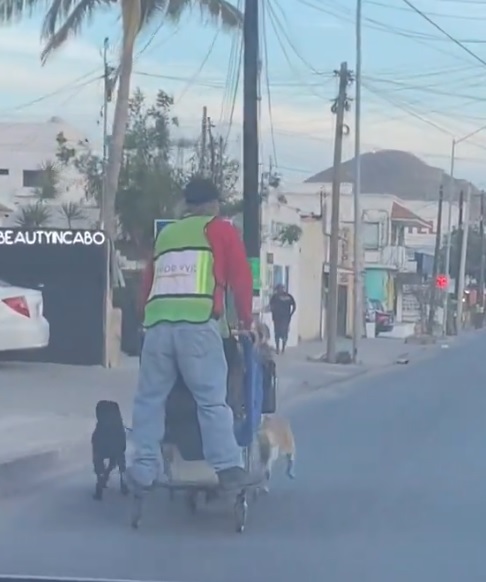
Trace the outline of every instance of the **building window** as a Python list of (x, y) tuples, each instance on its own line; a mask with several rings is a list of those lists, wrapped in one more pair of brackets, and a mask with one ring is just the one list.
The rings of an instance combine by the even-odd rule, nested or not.
[(365, 250), (378, 250), (380, 245), (379, 242), (380, 226), (379, 222), (364, 222), (362, 226), (363, 240), (363, 245)]
[(9, 175), (9, 171), (8, 169), (0, 168), (0, 176), (7, 176)]
[(43, 170), (23, 170), (23, 187), (30, 188), (38, 188), (42, 187), (43, 181), (43, 174), (44, 174)]

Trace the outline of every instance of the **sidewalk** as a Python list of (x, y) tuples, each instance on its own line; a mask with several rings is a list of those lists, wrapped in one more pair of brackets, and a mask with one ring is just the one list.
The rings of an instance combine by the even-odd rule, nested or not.
[[(2, 490), (2, 475), (8, 474), (11, 481), (13, 468), (17, 479), (30, 480), (43, 469), (52, 469), (53, 460), (78, 443), (83, 445), (82, 462), (89, 458), (90, 436), (95, 424), (94, 409), (97, 401), (101, 399), (111, 399), (119, 402), (126, 425), (130, 424), (132, 400), (138, 373), (138, 359), (126, 357), (119, 368), (109, 370), (98, 367), (82, 367), (32, 363), (0, 363), (0, 494)], [(322, 342), (309, 342), (288, 350), (284, 355), (277, 356), (279, 403), (283, 404), (310, 390), (322, 388), (353, 378), (371, 370), (376, 370), (393, 364), (400, 355), (410, 357), (411, 361), (427, 349), (422, 346), (406, 345), (402, 340), (379, 339), (363, 340), (360, 345), (360, 357), (362, 363), (358, 365), (336, 365), (308, 361), (307, 357), (315, 357), (324, 352), (325, 347)], [(337, 346), (339, 350), (350, 349), (350, 342), (344, 342)]]

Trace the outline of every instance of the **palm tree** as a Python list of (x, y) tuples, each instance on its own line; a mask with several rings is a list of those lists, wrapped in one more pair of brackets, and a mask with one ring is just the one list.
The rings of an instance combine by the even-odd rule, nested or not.
[(39, 201), (38, 202), (21, 207), (19, 215), (16, 217), (15, 221), (18, 226), (25, 228), (38, 228), (46, 226), (50, 218), (50, 209), (44, 205)]
[(50, 161), (46, 161), (39, 167), (42, 174), (39, 186), (35, 190), (35, 194), (40, 202), (51, 201), (57, 199), (60, 193), (60, 170), (58, 165), (54, 162)]
[[(198, 6), (203, 14), (228, 29), (239, 28), (242, 23), (242, 16), (238, 9), (226, 0), (50, 0), (50, 7), (45, 16), (40, 37), (46, 42), (40, 58), (44, 64), (49, 56), (67, 41), (70, 36), (80, 33), (84, 24), (93, 18), (98, 11), (113, 6), (114, 2), (120, 7), (123, 32), (123, 36), (118, 75), (118, 91), (116, 103), (105, 178), (105, 194), (103, 220), (106, 231), (114, 241), (116, 234), (116, 223), (115, 200), (122, 161), (125, 133), (128, 120), (128, 112), (135, 43), (141, 31), (157, 19), (166, 20), (172, 23), (177, 23), (186, 11)], [(0, 22), (8, 23), (27, 16), (32, 16), (35, 11), (45, 5), (45, 0), (0, 0)]]
[(59, 211), (66, 220), (69, 229), (73, 228), (72, 227), (72, 223), (77, 220), (82, 220), (86, 217), (83, 209), (81, 205), (77, 203), (73, 202), (69, 202), (61, 204)]

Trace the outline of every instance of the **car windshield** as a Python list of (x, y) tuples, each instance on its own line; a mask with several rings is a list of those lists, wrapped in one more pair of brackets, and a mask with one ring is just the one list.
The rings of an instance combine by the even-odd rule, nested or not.
[(51, 578), (138, 582), (486, 582), (486, 379), (486, 238), (486, 122), (478, 61), (486, 62), (486, 0), (0, 0), (0, 576), (42, 576), (38, 582), (53, 582)]

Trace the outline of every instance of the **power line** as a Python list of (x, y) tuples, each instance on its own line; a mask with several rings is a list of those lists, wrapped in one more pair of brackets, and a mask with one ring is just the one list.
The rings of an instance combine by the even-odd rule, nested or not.
[(93, 74), (99, 69), (97, 68), (66, 84), (53, 91), (42, 95), (36, 98), (18, 105), (1, 110), (0, 111), (0, 115), (25, 109), (63, 93), (68, 90), (76, 88), (82, 88), (102, 78), (102, 74), (96, 77), (83, 82), (80, 82)]
[(206, 54), (200, 64), (198, 68), (195, 72), (191, 77), (174, 104), (177, 105), (182, 100), (184, 96), (191, 87), (195, 82), (203, 70), (207, 63), (214, 49), (217, 40), (219, 35), (219, 29), (217, 29), (210, 45)]
[(273, 120), (271, 92), (269, 74), (269, 65), (268, 48), (266, 24), (266, 6), (265, 2), (262, 2), (262, 30), (264, 54), (264, 65), (265, 79), (267, 98), (268, 113), (269, 115), (270, 129), (274, 162), (278, 168), (278, 159), (277, 154)]
[(363, 82), (363, 87), (370, 92), (373, 93), (385, 101), (386, 101), (394, 106), (406, 111), (413, 117), (435, 128), (435, 129), (452, 137), (454, 134), (448, 130), (436, 123), (430, 120), (413, 110), (413, 109), (398, 105), (393, 100), (379, 92), (368, 83)]
[(300, 79), (302, 85), (306, 86), (309, 92), (313, 94), (320, 99), (328, 100), (319, 94), (310, 87), (305, 81), (301, 75), (298, 70), (296, 70), (291, 60), (285, 44), (282, 39), (281, 32), (282, 26), (276, 18), (275, 12), (273, 8), (272, 4), (268, 3), (268, 16), (276, 38), (281, 50), (283, 55), (289, 66), (289, 67), (296, 77)]
[[(363, 24), (366, 28), (378, 31), (393, 36), (398, 36), (409, 39), (424, 46), (442, 54), (444, 54), (462, 62), (469, 62), (468, 60), (456, 54), (446, 50), (434, 44), (430, 44), (430, 41), (437, 40), (438, 37), (420, 34), (416, 32), (405, 29), (400, 29), (375, 20), (368, 17), (363, 17)], [(311, 8), (319, 12), (330, 15), (339, 20), (347, 22), (354, 25), (354, 16), (345, 8), (338, 5), (333, 1), (330, 8), (326, 8), (321, 5), (314, 4), (311, 0), (297, 0), (303, 5)], [(331, 9), (336, 10), (341, 10), (341, 14), (332, 11)]]
[(486, 61), (466, 46), (460, 41), (446, 31), (438, 24), (426, 14), (421, 10), (414, 5), (410, 0), (402, 0), (405, 4), (435, 28), (441, 32), (445, 36), (453, 43), (467, 53), (477, 61), (486, 67)]
[[(486, 20), (486, 16), (482, 17), (469, 15), (449, 14), (427, 11), (426, 14), (431, 17), (447, 18), (457, 20), (469, 20), (479, 21)], [(366, 5), (372, 5), (396, 11), (409, 12), (407, 8), (399, 6), (392, 5), (376, 0), (366, 0)], [(461, 2), (461, 4), (465, 4), (467, 2)], [(486, 6), (486, 3), (482, 3), (482, 5)], [(485, 42), (484, 40), (479, 42)]]

